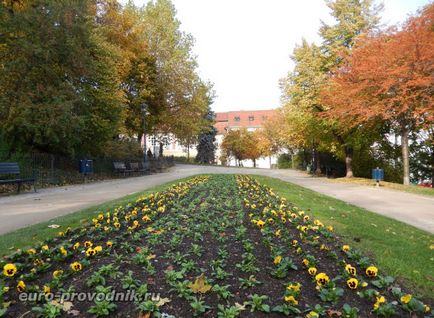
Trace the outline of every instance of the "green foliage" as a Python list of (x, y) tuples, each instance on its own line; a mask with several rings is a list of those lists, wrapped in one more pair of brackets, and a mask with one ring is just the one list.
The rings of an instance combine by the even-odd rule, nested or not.
[(215, 159), (216, 142), (216, 138), (217, 130), (213, 126), (215, 114), (210, 110), (209, 110), (206, 118), (210, 124), (207, 130), (201, 133), (198, 138), (196, 162), (208, 164), (213, 163)]
[(279, 169), (284, 169), (293, 168), (292, 165), (292, 156), (289, 154), (284, 153), (284, 154), (279, 155), (277, 164)]
[[(180, 31), (175, 9), (170, 0), (151, 1), (143, 8), (137, 8), (131, 1), (124, 5), (115, 0), (91, 1), (82, 0), (76, 1), (35, 0), (2, 2), (0, 12), (0, 132), (12, 151), (23, 150), (27, 152), (34, 150), (73, 157), (77, 155), (98, 155), (112, 156), (127, 150), (129, 155), (138, 152), (139, 145), (133, 146), (123, 141), (113, 141), (122, 136), (141, 141), (145, 126), (147, 133), (171, 133), (181, 140), (191, 144), (208, 123), (203, 120), (212, 99), (211, 84), (202, 81), (196, 72), (197, 64), (192, 52), (193, 38), (188, 34)], [(149, 105), (145, 125), (142, 110), (144, 104)]]
[(4, 30), (3, 45), (1, 49), (0, 90), (0, 114), (1, 130), (9, 142), (16, 147), (31, 147), (41, 150), (67, 154), (95, 152), (116, 133), (118, 127), (122, 97), (119, 88), (120, 84), (115, 65), (116, 57), (98, 31), (92, 15), (92, 5), (87, 1), (68, 1), (36, 0), (20, 9), (12, 9), (12, 13), (6, 13), (7, 8), (2, 4), (0, 29)]

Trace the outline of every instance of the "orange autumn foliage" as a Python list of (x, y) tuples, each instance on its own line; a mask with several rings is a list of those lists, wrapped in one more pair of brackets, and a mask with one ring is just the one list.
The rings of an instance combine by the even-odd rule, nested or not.
[(404, 125), (411, 123), (423, 125), (434, 121), (434, 3), (425, 7), (418, 16), (412, 17), (404, 24), (401, 30), (394, 28), (380, 33), (359, 38), (351, 54), (345, 57), (343, 62), (324, 89), (321, 96), (324, 103), (327, 107), (324, 115), (347, 123), (351, 126), (377, 119), (384, 120)]

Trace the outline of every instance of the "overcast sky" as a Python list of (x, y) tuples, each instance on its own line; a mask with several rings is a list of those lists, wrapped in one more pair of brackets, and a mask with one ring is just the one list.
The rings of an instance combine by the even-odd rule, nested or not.
[[(320, 26), (320, 20), (331, 22), (328, 9), (322, 0), (176, 0), (172, 0), (177, 10), (182, 30), (191, 33), (196, 40), (194, 51), (198, 58), (200, 76), (214, 83), (217, 96), (213, 106), (214, 111), (261, 109), (277, 108), (280, 104), (280, 93), (278, 82), (292, 67), (289, 57), (294, 47), (303, 37), (310, 41), (319, 42), (318, 30)], [(383, 24), (393, 24), (404, 21), (409, 14), (415, 13), (417, 9), (431, 1), (429, 0), (384, 0)], [(134, 0), (138, 6), (148, 1), (142, 0)]]

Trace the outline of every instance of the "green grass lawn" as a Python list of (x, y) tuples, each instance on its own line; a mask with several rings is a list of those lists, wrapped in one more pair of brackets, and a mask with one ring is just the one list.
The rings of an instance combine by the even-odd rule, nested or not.
[[(396, 190), (411, 193), (428, 196), (434, 196), (434, 188), (429, 188), (413, 185), (403, 185), (403, 184), (381, 181), (380, 183), (380, 187), (388, 189)], [(347, 178), (343, 177), (343, 178), (332, 179), (328, 179), (329, 181), (342, 182), (363, 185), (373, 187), (377, 185), (372, 179), (353, 177), (355, 178)]]
[[(434, 236), (424, 231), (403, 223), (349, 204), (344, 202), (318, 193), (296, 185), (273, 178), (254, 175), (259, 181), (271, 187), (290, 202), (322, 221), (326, 225), (332, 225), (338, 235), (342, 237), (342, 241), (362, 251), (376, 261), (377, 266), (388, 274), (397, 278), (406, 285), (425, 297), (433, 298), (434, 292), (434, 249), (429, 248), (434, 244)], [(411, 217), (411, 210), (408, 215)]]
[[(191, 178), (180, 179), (150, 188), (142, 192), (135, 193), (118, 199), (84, 209), (77, 212), (58, 217), (46, 222), (40, 223), (24, 228), (2, 235), (0, 235), (0, 257), (11, 253), (18, 248), (22, 249), (34, 246), (38, 242), (45, 240), (45, 239), (55, 237), (59, 231), (62, 231), (69, 227), (73, 229), (87, 223), (90, 223), (92, 218), (101, 211), (105, 212), (134, 201), (139, 197), (150, 193), (163, 190), (176, 183), (189, 179)], [(47, 227), (52, 224), (60, 225), (61, 227), (55, 229)]]

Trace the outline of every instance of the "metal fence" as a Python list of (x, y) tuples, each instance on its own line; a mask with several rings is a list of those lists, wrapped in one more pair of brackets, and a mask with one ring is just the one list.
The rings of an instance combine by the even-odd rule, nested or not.
[[(34, 177), (36, 180), (37, 187), (44, 187), (52, 185), (56, 185), (75, 184), (106, 179), (140, 175), (145, 173), (145, 171), (127, 174), (121, 174), (114, 169), (113, 162), (124, 162), (128, 168), (130, 163), (137, 162), (143, 162), (143, 158), (131, 158), (122, 160), (107, 158), (92, 158), (90, 157), (74, 159), (58, 155), (45, 153), (33, 153), (26, 155), (8, 154), (0, 153), (0, 162), (16, 162), (20, 165), (21, 177)], [(161, 157), (157, 158), (149, 158), (149, 169), (148, 173), (161, 171), (161, 170), (174, 165), (173, 157)], [(93, 161), (93, 172), (89, 174), (85, 175), (79, 172), (80, 159), (87, 159)], [(3, 187), (0, 192), (9, 192), (8, 187)], [(1, 179), (8, 176), (0, 176)]]

